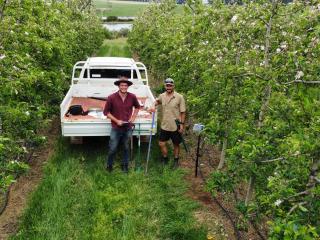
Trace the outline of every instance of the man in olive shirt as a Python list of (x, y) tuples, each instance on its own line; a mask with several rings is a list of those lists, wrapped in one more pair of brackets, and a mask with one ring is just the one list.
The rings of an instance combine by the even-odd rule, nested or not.
[[(162, 154), (164, 164), (167, 164), (169, 160), (168, 156), (168, 152), (167, 148), (166, 143), (170, 138), (173, 143), (174, 149), (174, 168), (178, 167), (179, 156), (180, 148), (180, 144), (182, 141), (181, 133), (182, 134), (184, 130), (185, 115), (186, 109), (185, 101), (182, 95), (174, 91), (174, 82), (172, 78), (167, 78), (164, 82), (166, 91), (163, 93), (156, 99), (155, 106), (160, 105), (162, 106), (162, 117), (160, 133), (159, 140), (159, 144)], [(179, 130), (175, 121), (177, 118), (180, 122)]]

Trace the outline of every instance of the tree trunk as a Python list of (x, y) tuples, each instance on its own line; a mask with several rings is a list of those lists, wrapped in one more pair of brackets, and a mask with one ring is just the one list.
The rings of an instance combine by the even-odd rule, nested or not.
[[(265, 46), (264, 67), (266, 70), (269, 66), (270, 48), (270, 41), (271, 33), (272, 21), (275, 15), (276, 15), (276, 11), (278, 3), (279, 3), (278, 0), (273, 0), (272, 2), (272, 6), (271, 15), (269, 19), (268, 23), (266, 23), (266, 33)], [(257, 126), (259, 135), (260, 130), (263, 125), (263, 122), (269, 105), (269, 101), (271, 97), (272, 90), (271, 85), (272, 84), (268, 83), (264, 90), (264, 98), (260, 109), (258, 122)], [(255, 174), (253, 173), (250, 177), (246, 196), (245, 205), (248, 205), (252, 198), (254, 186), (255, 184)]]
[(247, 206), (251, 200), (253, 195), (253, 191), (255, 182), (255, 176), (253, 175), (252, 174), (249, 180), (249, 184), (247, 192), (245, 201), (245, 205)]
[(1, 22), (4, 16), (5, 7), (6, 7), (8, 0), (4, 0), (4, 1), (0, 7), (0, 22)]
[(227, 139), (227, 135), (226, 133), (223, 139), (223, 143), (221, 152), (220, 157), (220, 161), (217, 169), (219, 170), (223, 168), (225, 163), (225, 154), (227, 147), (228, 137)]
[(307, 189), (311, 189), (315, 188), (317, 184), (319, 184), (318, 180), (317, 179), (318, 174), (320, 169), (319, 170), (320, 166), (320, 158), (319, 158), (313, 162), (310, 173), (309, 178), (307, 185)]

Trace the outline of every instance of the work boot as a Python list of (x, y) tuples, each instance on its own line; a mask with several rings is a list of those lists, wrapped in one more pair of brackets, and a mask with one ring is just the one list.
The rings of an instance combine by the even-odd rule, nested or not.
[(169, 161), (169, 158), (167, 157), (162, 157), (162, 161), (164, 165), (167, 165)]
[(129, 165), (125, 164), (121, 166), (123, 173), (128, 173), (128, 171), (129, 173), (128, 166)]
[(106, 169), (110, 174), (113, 170), (113, 166), (111, 165), (107, 165), (106, 168)]
[(180, 158), (176, 157), (174, 159), (173, 169), (177, 169), (179, 166), (179, 159)]

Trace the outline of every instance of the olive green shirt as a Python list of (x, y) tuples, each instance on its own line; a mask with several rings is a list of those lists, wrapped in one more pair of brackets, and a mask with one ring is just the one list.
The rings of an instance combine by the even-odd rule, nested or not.
[(173, 94), (170, 98), (168, 97), (166, 92), (162, 93), (157, 99), (158, 103), (162, 106), (162, 116), (161, 127), (163, 130), (170, 131), (175, 131), (177, 130), (177, 126), (175, 122), (175, 119), (181, 120), (180, 118), (180, 114), (186, 111), (186, 107), (184, 97), (180, 94), (176, 92), (173, 92)]

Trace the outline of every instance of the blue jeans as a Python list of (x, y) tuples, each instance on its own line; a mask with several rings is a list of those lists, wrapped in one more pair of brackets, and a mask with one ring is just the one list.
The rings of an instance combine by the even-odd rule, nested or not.
[(129, 140), (131, 136), (132, 132), (132, 130), (125, 130), (125, 131), (112, 128), (111, 131), (109, 143), (109, 150), (107, 160), (107, 164), (108, 166), (112, 166), (114, 157), (116, 153), (118, 145), (119, 145), (120, 141), (124, 148), (124, 152), (122, 162), (123, 165), (128, 165), (129, 159)]

